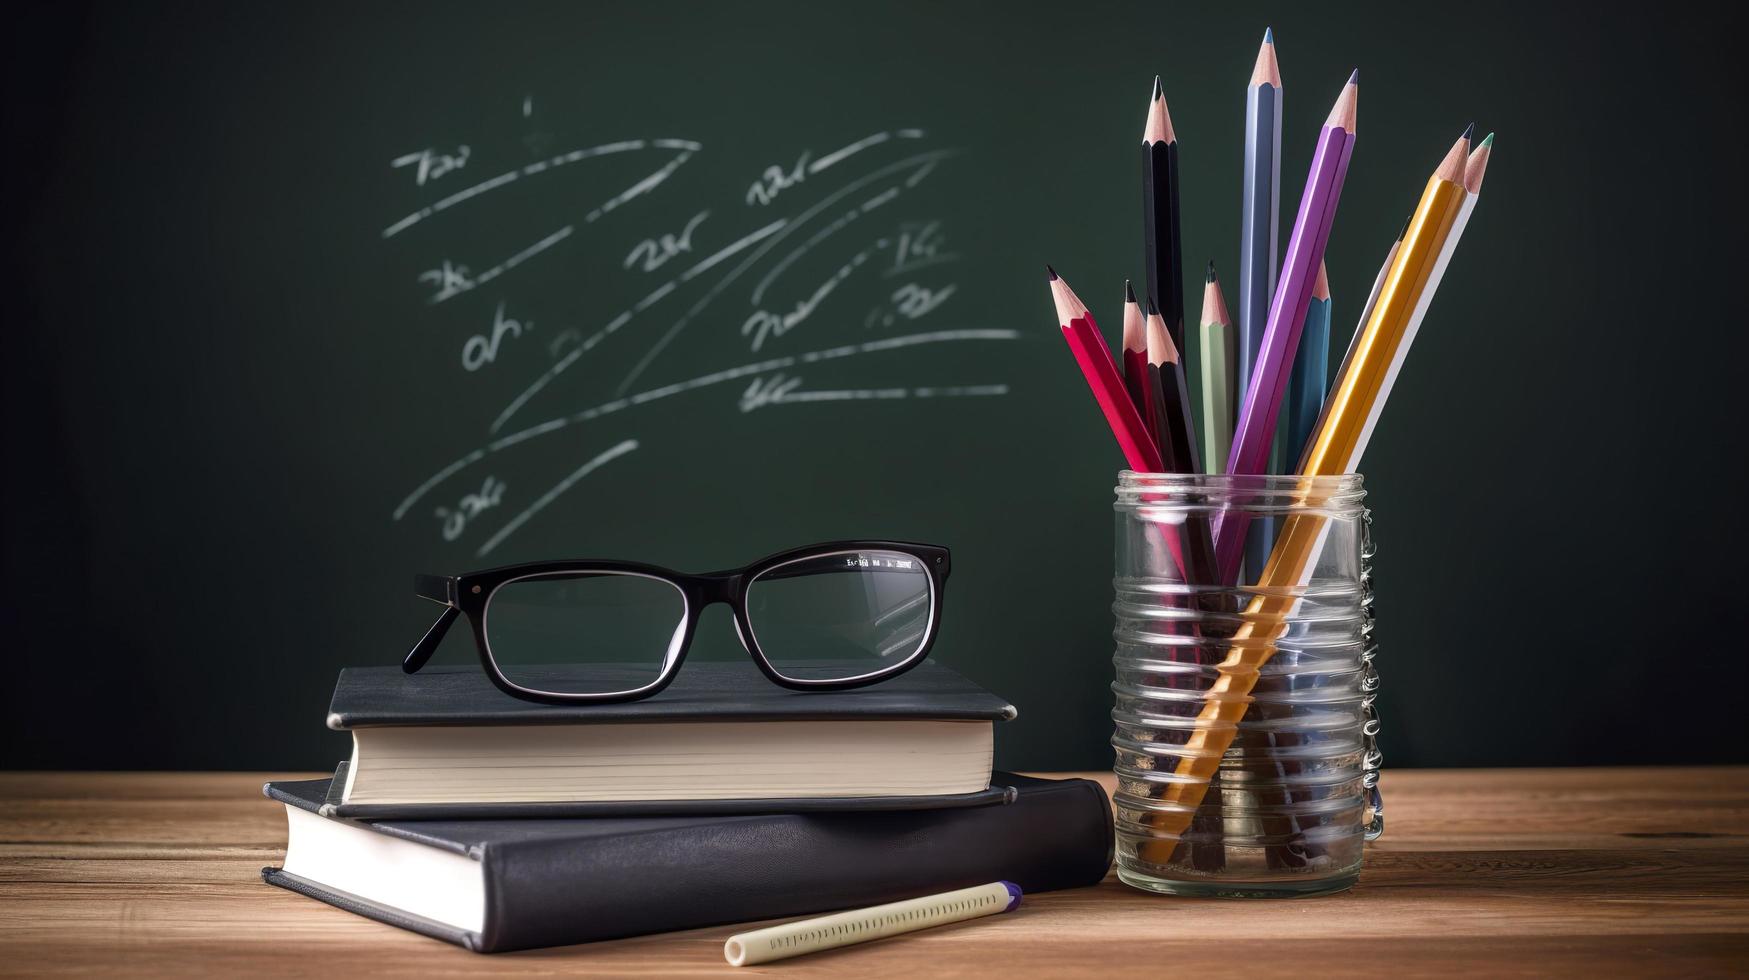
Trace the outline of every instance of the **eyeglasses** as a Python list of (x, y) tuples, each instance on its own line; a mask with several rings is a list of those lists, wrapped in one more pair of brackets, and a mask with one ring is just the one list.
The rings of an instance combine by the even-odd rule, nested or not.
[(886, 541), (842, 541), (804, 547), (769, 556), (740, 569), (692, 575), (640, 563), (584, 560), (529, 563), (452, 576), (415, 575), (415, 594), (448, 607), (402, 662), (407, 674), (423, 668), (459, 614), (469, 617), (484, 670), (496, 686), (514, 697), (559, 704), (631, 701), (655, 695), (672, 681), (684, 659), (703, 608), (718, 602), (731, 606), (738, 639), (770, 681), (794, 690), (838, 690), (865, 686), (896, 676), (925, 658), (937, 633), (950, 557), (946, 547)]

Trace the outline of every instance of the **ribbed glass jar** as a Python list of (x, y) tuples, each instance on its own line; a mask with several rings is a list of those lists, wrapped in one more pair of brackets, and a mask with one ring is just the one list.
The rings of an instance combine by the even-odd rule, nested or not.
[[(1361, 475), (1318, 477), (1143, 474), (1125, 471), (1116, 490), (1115, 649), (1114, 660), (1117, 865), (1120, 879), (1140, 889), (1172, 894), (1266, 897), (1320, 894), (1348, 888), (1359, 877), (1364, 843), (1383, 829), (1379, 804), (1370, 579), (1371, 544)], [(1236, 569), (1245, 534), (1273, 534), (1271, 561), (1264, 569)]]

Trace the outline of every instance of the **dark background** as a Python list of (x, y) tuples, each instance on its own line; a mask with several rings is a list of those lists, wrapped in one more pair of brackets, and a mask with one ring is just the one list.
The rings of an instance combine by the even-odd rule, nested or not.
[[(340, 666), (395, 663), (430, 620), (408, 577), (541, 557), (627, 557), (704, 571), (812, 540), (875, 535), (937, 542), (956, 550), (939, 658), (1017, 703), (1022, 716), (999, 732), (999, 763), (1022, 769), (1108, 766), (1112, 487), (1120, 460), (1055, 330), (1040, 267), (1055, 262), (1114, 332), (1122, 278), (1140, 275), (1136, 147), (1152, 75), (1163, 73), (1184, 160), (1185, 243), (1236, 278), (1243, 91), (1264, 25), (1274, 25), (1285, 79), (1284, 242), (1317, 128), (1351, 66), (1362, 69), (1358, 142), (1328, 254), (1340, 345), (1394, 233), (1451, 141), (1469, 120), (1499, 134), (1485, 193), (1363, 465), (1375, 513), (1384, 749), (1389, 766), (1741, 762), (1743, 485), (1739, 25), (1682, 12), (1568, 14), (1527, 5), (1190, 5), (1147, 1), (1127, 5), (813, 4), (59, 4), (27, 8), (8, 32), (5, 138), (3, 608), (0, 763), (13, 767), (323, 769), (348, 749), (321, 721)], [(420, 481), (490, 438), (493, 416), (567, 350), (692, 263), (775, 217), (793, 217), (888, 164), (900, 169), (824, 210), (692, 317), (627, 395), (762, 360), (923, 331), (1014, 330), (1017, 339), (941, 343), (767, 370), (653, 399), (537, 437), (456, 473), (393, 517)], [(612, 401), (629, 368), (750, 250), (651, 304), (522, 407), (502, 434)], [(466, 186), (576, 147), (667, 137), (704, 145), (659, 187), (590, 223), (585, 214), (675, 157), (674, 150), (627, 152), (517, 180), (385, 238), (392, 221)], [(922, 179), (797, 258), (762, 305), (788, 311), (861, 250), (875, 252), (790, 332), (750, 351), (751, 285), (837, 215), (950, 149)], [(758, 207), (743, 196), (766, 167), (913, 126), (925, 135), (875, 146)], [(418, 274), (450, 259), (479, 272), (569, 224), (571, 236), (482, 287), (433, 305)], [(813, 391), (901, 388), (907, 398), (740, 407), (748, 384), (777, 375)], [(622, 267), (631, 246), (707, 210), (693, 251), (650, 273)], [(596, 454), (630, 437), (640, 446), (580, 481), (481, 556), (504, 523)], [(500, 305), (529, 327), (471, 373), (460, 358)], [(492, 476), (502, 500), (446, 541), (441, 515)], [(418, 185), (402, 154), (470, 146), (466, 166)], [(708, 612), (700, 653), (740, 655), (721, 609)], [(887, 274), (899, 238), (934, 247), (934, 262)], [(912, 283), (946, 299), (912, 322), (893, 293)], [(1006, 385), (1000, 396), (917, 399), (916, 387)], [(472, 658), (458, 630), (439, 659)]]

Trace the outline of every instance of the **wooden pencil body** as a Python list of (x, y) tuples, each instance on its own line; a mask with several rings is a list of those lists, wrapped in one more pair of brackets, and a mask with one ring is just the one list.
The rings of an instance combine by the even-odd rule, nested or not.
[(1252, 85), (1247, 94), (1242, 196), (1241, 255), (1239, 267), (1236, 358), (1234, 376), (1239, 392), (1248, 384), (1261, 343), (1278, 274), (1281, 113), (1281, 89), (1269, 84)]
[[(1243, 397), (1227, 467), (1231, 474), (1260, 474), (1266, 471), (1292, 362), (1297, 349), (1318, 266), (1321, 262), (1341, 193), (1355, 135), (1341, 125), (1328, 124), (1322, 129), (1284, 261), (1281, 279), (1273, 299), (1262, 345)], [(1224, 581), (1236, 581), (1249, 520), (1222, 520), (1217, 527), (1217, 551)]]
[(1285, 445), (1281, 447), (1286, 458), (1298, 461), (1309, 443), (1327, 392), (1328, 363), (1332, 308), (1332, 300), (1314, 298), (1309, 304), (1301, 339), (1292, 370), (1287, 401)]
[(1225, 461), (1230, 447), (1234, 381), (1234, 331), (1225, 324), (1205, 323), (1200, 326), (1201, 375), (1203, 398), (1201, 420), (1204, 471), (1213, 474), (1224, 472)]
[(1142, 472), (1160, 472), (1163, 466), (1159, 450), (1147, 433), (1146, 427), (1130, 400), (1128, 392), (1119, 376), (1108, 347), (1089, 315), (1076, 319), (1061, 328), (1074, 356), (1131, 469)]

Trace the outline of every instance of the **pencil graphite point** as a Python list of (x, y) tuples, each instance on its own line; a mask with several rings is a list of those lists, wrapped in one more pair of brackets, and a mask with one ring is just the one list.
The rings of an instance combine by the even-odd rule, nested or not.
[(1466, 128), (1461, 137), (1467, 141), (1472, 139), (1475, 128), (1475, 123), (1471, 122)]
[(1478, 148), (1491, 148), (1494, 140), (1494, 133), (1490, 132), (1483, 139)]
[(1137, 303), (1137, 299), (1134, 293), (1130, 280), (1126, 279), (1125, 284), (1125, 302), (1132, 304)]
[(1146, 304), (1145, 311), (1147, 316), (1152, 317), (1159, 316), (1159, 312), (1155, 303), (1151, 296)]
[(1268, 44), (1273, 44), (1273, 35), (1272, 28), (1266, 27), (1263, 43)]
[(1051, 265), (1047, 264), (1046, 266), (1049, 281), (1056, 281), (1059, 277)]
[(1215, 265), (1212, 259), (1208, 261), (1205, 278), (1205, 283), (1212, 283), (1216, 281), (1216, 274)]
[(1153, 88), (1151, 98), (1157, 100), (1163, 98), (1163, 88), (1161, 78), (1157, 73), (1154, 79)]
[(1348, 85), (1358, 85), (1358, 68), (1355, 68), (1352, 72), (1350, 77), (1347, 82)]

